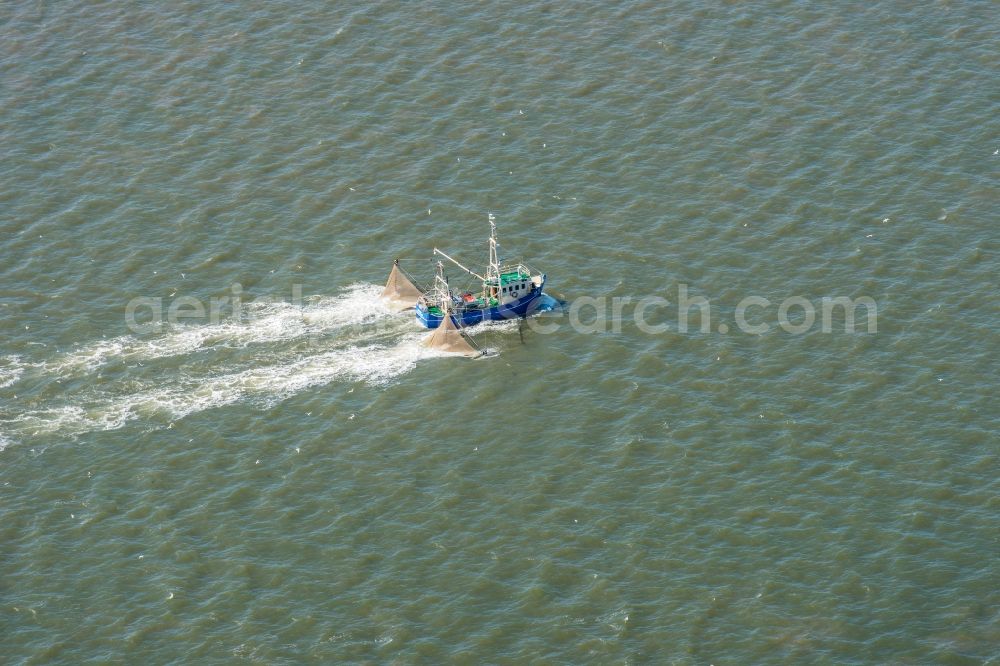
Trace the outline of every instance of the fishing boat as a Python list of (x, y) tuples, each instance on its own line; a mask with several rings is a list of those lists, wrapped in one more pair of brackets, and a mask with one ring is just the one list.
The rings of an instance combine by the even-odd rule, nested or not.
[(477, 273), (439, 249), (434, 247), (434, 256), (442, 258), (476, 280), (476, 286), (467, 290), (453, 290), (445, 270), (445, 263), (439, 259), (436, 264), (436, 274), (430, 287), (423, 288), (395, 262), (382, 297), (405, 307), (414, 307), (417, 321), (428, 329), (437, 329), (447, 316), (458, 330), (484, 321), (513, 319), (527, 316), (536, 309), (542, 299), (546, 275), (534, 271), (521, 262), (502, 262), (499, 256), (495, 217), (490, 213), (489, 218), (488, 262), (484, 274)]

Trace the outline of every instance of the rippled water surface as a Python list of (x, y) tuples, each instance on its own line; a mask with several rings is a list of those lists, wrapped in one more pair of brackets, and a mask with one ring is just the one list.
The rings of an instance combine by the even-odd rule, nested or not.
[[(0, 661), (7, 663), (325, 662), (420, 663), (997, 663), (1000, 659), (998, 180), (1000, 165), (1000, 9), (995, 2), (543, 3), (291, 3), (6, 3), (0, 10)], [(431, 352), (411, 314), (391, 313), (376, 299), (394, 257), (425, 260), (436, 245), (478, 265), (485, 259), (486, 211), (497, 214), (503, 246), (548, 274), (548, 290), (582, 308), (472, 331), (489, 356), (475, 361)], [(135, 298), (192, 313), (216, 299), (219, 313), (133, 332), (124, 315)], [(838, 309), (824, 332), (820, 302), (837, 297), (875, 301), (875, 331), (861, 308), (852, 332)], [(710, 314), (693, 306), (684, 332), (677, 307), (681, 290), (710, 302)], [(778, 304), (797, 295), (817, 307), (810, 327), (800, 301), (781, 328)], [(740, 330), (737, 305), (751, 295), (768, 301), (746, 312), (757, 333)], [(635, 323), (635, 305), (648, 296), (669, 299), (643, 311), (656, 333)]]

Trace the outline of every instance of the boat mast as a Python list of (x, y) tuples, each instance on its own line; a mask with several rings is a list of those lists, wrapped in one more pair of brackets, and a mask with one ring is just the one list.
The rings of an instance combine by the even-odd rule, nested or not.
[(447, 312), (450, 308), (451, 302), (451, 295), (449, 283), (444, 275), (444, 267), (442, 261), (437, 261), (437, 272), (435, 277), (434, 290), (434, 294), (438, 302), (438, 306), (443, 310)]
[(497, 245), (495, 216), (490, 212), (488, 215), (490, 227), (489, 250), (489, 260), (486, 277), (487, 282), (495, 281), (495, 285), (499, 289), (500, 284), (499, 281), (500, 273)]

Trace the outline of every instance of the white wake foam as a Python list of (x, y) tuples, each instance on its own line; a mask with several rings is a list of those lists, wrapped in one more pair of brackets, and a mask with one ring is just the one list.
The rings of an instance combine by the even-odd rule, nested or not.
[(265, 406), (273, 405), (305, 389), (324, 385), (337, 380), (362, 381), (372, 385), (383, 385), (413, 368), (421, 359), (448, 355), (422, 346), (425, 333), (409, 333), (394, 345), (351, 346), (303, 357), (288, 363), (265, 366), (205, 378), (177, 377), (163, 385), (148, 387), (129, 394), (114, 396), (103, 394), (76, 404), (29, 411), (0, 423), (6, 433), (23, 436), (36, 436), (48, 434), (76, 435), (91, 431), (118, 429), (131, 421), (148, 420), (161, 424), (198, 412), (239, 402), (250, 402)]
[[(410, 371), (422, 359), (451, 355), (423, 346), (428, 332), (417, 327), (410, 313), (394, 313), (379, 300), (380, 286), (358, 283), (335, 297), (311, 297), (303, 304), (264, 302), (244, 304), (245, 320), (179, 327), (151, 337), (125, 336), (89, 343), (50, 358), (26, 362), (18, 356), (0, 357), (0, 388), (27, 380), (24, 370), (56, 376), (92, 373), (113, 362), (139, 363), (154, 359), (184, 355), (204, 349), (247, 347), (261, 343), (261, 349), (236, 361), (231, 357), (203, 364), (186, 362), (129, 378), (126, 384), (94, 375), (94, 380), (29, 411), (8, 410), (0, 419), (0, 451), (14, 442), (46, 435), (73, 436), (94, 431), (118, 429), (133, 421), (160, 427), (197, 412), (242, 402), (268, 407), (302, 391), (337, 381), (360, 381), (376, 386), (386, 384)], [(485, 322), (467, 330), (472, 336), (491, 331), (507, 333), (518, 330), (518, 321)], [(302, 346), (300, 340), (316, 334), (317, 345)]]
[(485, 321), (468, 328), (463, 329), (463, 332), (472, 337), (487, 333), (509, 333), (518, 331), (521, 321), (520, 319), (510, 319), (506, 320), (495, 320)]
[(141, 337), (129, 335), (93, 342), (66, 352), (43, 364), (45, 371), (60, 375), (91, 371), (115, 361), (144, 361), (187, 354), (211, 346), (246, 347), (253, 344), (283, 342), (316, 335), (322, 335), (346, 326), (370, 322), (391, 316), (392, 312), (379, 299), (380, 287), (369, 284), (355, 284), (336, 297), (309, 297), (304, 305), (285, 302), (250, 302), (242, 304), (243, 318), (211, 324), (180, 325), (161, 334)]
[(0, 358), (0, 388), (4, 388), (12, 385), (19, 380), (27, 366), (18, 355), (11, 355)]

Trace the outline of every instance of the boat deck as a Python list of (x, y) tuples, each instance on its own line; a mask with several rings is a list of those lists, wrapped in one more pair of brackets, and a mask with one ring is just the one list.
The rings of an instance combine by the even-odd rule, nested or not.
[[(532, 271), (526, 266), (522, 264), (507, 266), (502, 268), (499, 276), (500, 280), (500, 286), (505, 286), (512, 282), (522, 280), (528, 280), (532, 279)], [(493, 280), (488, 280), (486, 286), (496, 286)]]

